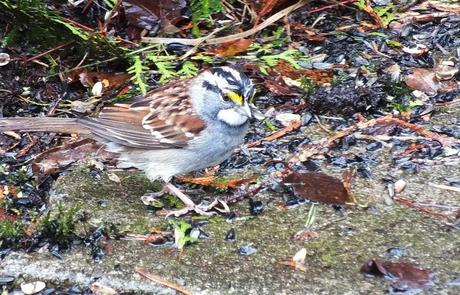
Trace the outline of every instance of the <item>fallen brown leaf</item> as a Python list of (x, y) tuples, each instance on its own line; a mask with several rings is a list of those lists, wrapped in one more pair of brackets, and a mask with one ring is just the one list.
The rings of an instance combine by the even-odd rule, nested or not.
[(237, 54), (245, 51), (248, 49), (252, 42), (252, 40), (243, 38), (238, 40), (221, 44), (221, 45), (214, 49), (213, 51), (216, 55), (220, 57), (224, 57), (233, 56)]
[(97, 157), (105, 161), (111, 161), (116, 159), (116, 155), (105, 151), (101, 149), (102, 145), (95, 142), (89, 139), (83, 139), (75, 142), (67, 143), (61, 146), (50, 149), (37, 156), (32, 165), (32, 172), (39, 180), (42, 179), (48, 175), (55, 173), (58, 169), (63, 168), (69, 165), (74, 164), (81, 163), (88, 158), (89, 155), (97, 153)]
[(279, 77), (278, 78), (272, 79), (266, 79), (263, 83), (263, 84), (272, 94), (280, 96), (295, 96), (299, 95), (298, 91), (293, 87), (288, 86), (284, 80)]
[(430, 96), (434, 96), (438, 93), (443, 93), (452, 91), (460, 88), (460, 83), (453, 81), (440, 81), (439, 76), (442, 80), (446, 79), (447, 71), (442, 71), (443, 67), (438, 67), (437, 69), (417, 68), (413, 69), (411, 73), (405, 78), (405, 82), (407, 86), (415, 90), (418, 90), (423, 92)]
[[(0, 221), (7, 220), (11, 222), (13, 222), (17, 220), (17, 216), (11, 214), (5, 211), (3, 210), (5, 209), (0, 208)], [(1, 188), (0, 191), (1, 193)], [(1, 201), (1, 197), (0, 199)]]
[(296, 196), (314, 201), (330, 204), (342, 205), (349, 204), (354, 204), (355, 200), (351, 194), (340, 179), (328, 175), (323, 173), (311, 172), (300, 172), (292, 171), (283, 178), (284, 185), (292, 188), (294, 193)]
[(16, 157), (19, 158), (25, 156), (30, 150), (38, 141), (38, 137), (36, 136), (33, 136), (29, 137), (30, 140), (28, 144), (17, 153)]
[(427, 270), (421, 269), (416, 266), (410, 262), (398, 262), (382, 261), (374, 259), (368, 261), (362, 266), (360, 272), (368, 275), (379, 276), (383, 276), (390, 279), (396, 279), (396, 283), (401, 283), (407, 285), (412, 288), (420, 288), (426, 285), (431, 282), (431, 273)]
[(280, 74), (295, 80), (299, 79), (303, 77), (306, 77), (314, 81), (318, 84), (321, 85), (332, 82), (333, 76), (333, 70), (320, 70), (300, 69), (296, 69), (289, 63), (281, 59), (277, 64), (274, 69)]

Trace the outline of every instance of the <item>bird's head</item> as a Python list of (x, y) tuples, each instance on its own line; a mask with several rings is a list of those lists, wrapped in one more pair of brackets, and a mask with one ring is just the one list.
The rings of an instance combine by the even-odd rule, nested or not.
[(207, 113), (211, 114), (221, 121), (232, 126), (239, 126), (245, 124), (252, 116), (252, 111), (251, 109), (252, 101), (255, 95), (255, 89), (250, 79), (243, 73), (231, 67), (225, 66), (212, 68), (200, 74), (197, 80), (197, 85), (191, 85), (202, 94), (203, 100), (200, 108)]

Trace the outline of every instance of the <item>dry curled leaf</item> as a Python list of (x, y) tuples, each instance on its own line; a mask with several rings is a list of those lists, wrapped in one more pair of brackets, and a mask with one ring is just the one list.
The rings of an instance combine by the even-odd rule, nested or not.
[(103, 283), (97, 282), (95, 282), (90, 285), (90, 289), (92, 293), (92, 294), (99, 295), (113, 295), (118, 294), (117, 291), (110, 287), (102, 284)]
[(200, 185), (214, 187), (224, 189), (232, 189), (236, 188), (241, 185), (246, 185), (258, 178), (255, 176), (247, 178), (232, 178), (226, 179), (213, 176), (206, 176), (204, 177), (193, 178), (185, 177), (176, 177), (179, 181), (187, 183), (191, 183)]
[(276, 78), (272, 79), (266, 79), (263, 83), (263, 84), (272, 94), (280, 96), (295, 96), (299, 95), (298, 91), (293, 87), (288, 86), (284, 80), (280, 77)]
[(415, 68), (405, 79), (406, 85), (412, 89), (421, 91), (430, 96), (434, 96), (439, 92), (448, 92), (460, 88), (459, 84), (453, 81), (440, 81), (436, 76), (436, 71), (432, 69), (422, 68)]
[(126, 0), (122, 3), (124, 10), (126, 19), (130, 25), (139, 29), (144, 29), (150, 31), (155, 31), (157, 26), (160, 25), (163, 33), (172, 33), (178, 29), (174, 26), (185, 17), (184, 16), (181, 10), (187, 6), (186, 0), (174, 0), (176, 1), (168, 0), (157, 1), (143, 0)]
[(297, 252), (291, 259), (288, 259), (278, 260), (278, 263), (284, 265), (288, 266), (297, 270), (304, 271), (306, 271), (305, 264), (305, 260), (307, 252), (306, 248), (303, 248)]
[(100, 144), (88, 139), (81, 140), (50, 149), (37, 156), (32, 165), (32, 172), (38, 179), (42, 179), (46, 176), (54, 173), (58, 170), (72, 164), (82, 163), (84, 160), (88, 159), (88, 155), (97, 154), (98, 158), (105, 161), (108, 161), (116, 159), (116, 155), (102, 150)]

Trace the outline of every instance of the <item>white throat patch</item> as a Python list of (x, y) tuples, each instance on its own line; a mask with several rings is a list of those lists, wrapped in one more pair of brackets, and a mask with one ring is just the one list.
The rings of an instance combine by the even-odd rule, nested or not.
[(217, 116), (219, 120), (220, 120), (232, 126), (239, 126), (243, 124), (248, 120), (247, 116), (241, 114), (241, 113), (234, 109), (224, 109), (219, 111)]

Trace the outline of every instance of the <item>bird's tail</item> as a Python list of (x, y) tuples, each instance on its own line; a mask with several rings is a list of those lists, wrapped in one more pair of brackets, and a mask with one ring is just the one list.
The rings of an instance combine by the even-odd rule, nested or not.
[(47, 117), (43, 118), (29, 117), (15, 117), (13, 118), (0, 118), (0, 132), (11, 131), (23, 131), (27, 132), (32, 131), (55, 132), (57, 133), (80, 134), (91, 134), (90, 130), (81, 124), (78, 119), (74, 118), (55, 118)]

